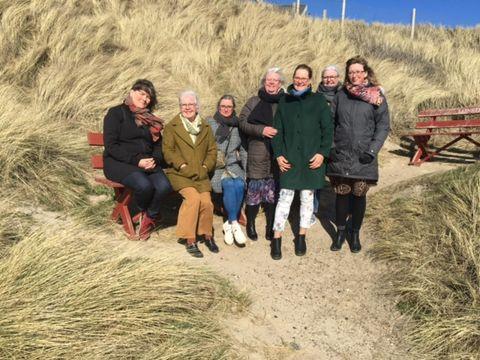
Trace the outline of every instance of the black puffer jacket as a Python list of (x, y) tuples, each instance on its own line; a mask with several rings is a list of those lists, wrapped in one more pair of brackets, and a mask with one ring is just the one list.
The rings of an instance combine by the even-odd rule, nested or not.
[[(390, 123), (387, 103), (385, 99), (380, 106), (375, 106), (352, 96), (343, 88), (336, 95), (332, 104), (332, 109), (334, 116), (335, 125), (334, 132), (334, 143), (330, 155), (327, 171), (327, 176), (339, 176), (347, 178), (361, 179), (378, 181), (378, 162), (377, 156), (387, 137), (390, 129)], [(368, 164), (362, 164), (359, 160), (360, 156), (366, 152), (373, 156), (374, 160)]]
[(134, 115), (124, 103), (109, 109), (104, 119), (104, 125), (103, 130), (105, 151), (104, 152), (104, 173), (107, 178), (113, 181), (120, 182), (127, 176), (133, 172), (138, 171), (144, 172), (144, 169), (138, 167), (138, 163), (141, 159), (154, 157), (157, 165), (154, 171), (162, 171), (161, 168), (164, 164), (161, 139), (154, 143), (150, 132), (147, 126), (136, 127)]

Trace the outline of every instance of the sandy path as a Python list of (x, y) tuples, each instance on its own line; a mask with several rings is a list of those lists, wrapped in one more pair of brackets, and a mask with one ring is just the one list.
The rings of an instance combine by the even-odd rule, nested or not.
[[(407, 359), (411, 357), (399, 337), (403, 321), (391, 302), (381, 295), (378, 288), (380, 274), (386, 270), (382, 265), (372, 262), (365, 251), (355, 255), (350, 253), (347, 246), (335, 253), (328, 250), (334, 230), (332, 225), (334, 196), (329, 188), (323, 191), (321, 217), (310, 231), (307, 238), (308, 251), (305, 257), (294, 256), (292, 236), (289, 226), (284, 236), (282, 261), (272, 261), (269, 255), (269, 242), (262, 237), (256, 242), (249, 242), (244, 249), (224, 245), (221, 233), (221, 219), (215, 216), (214, 225), (221, 250), (219, 254), (211, 254), (205, 248), (203, 260), (193, 259), (186, 255), (184, 248), (175, 242), (174, 227), (167, 228), (154, 235), (150, 241), (138, 248), (138, 243), (128, 242), (127, 251), (147, 252), (152, 255), (159, 250), (177, 254), (188, 262), (200, 262), (211, 267), (229, 279), (240, 289), (246, 290), (250, 295), (253, 303), (247, 316), (225, 320), (226, 327), (237, 342), (236, 348), (241, 356), (247, 359)], [(426, 163), (420, 167), (408, 166), (408, 158), (396, 154), (403, 152), (396, 144), (387, 143), (382, 152), (381, 180), (374, 191), (391, 184), (420, 175), (448, 169), (455, 165), (441, 162)], [(362, 246), (366, 251), (374, 240), (362, 233)], [(259, 214), (257, 230), (264, 230), (263, 214)]]

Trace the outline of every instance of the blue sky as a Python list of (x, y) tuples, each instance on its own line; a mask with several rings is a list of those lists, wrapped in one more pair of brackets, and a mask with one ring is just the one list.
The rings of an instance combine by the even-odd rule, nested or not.
[[(463, 27), (469, 27), (480, 25), (480, 0), (371, 0), (347, 0), (346, 17), (350, 19), (363, 20), (370, 22), (399, 23), (408, 24), (411, 22), (412, 9), (415, 8), (417, 13), (416, 18), (416, 23), (430, 23), (436, 25), (442, 25), (452, 27), (462, 26)], [(321, 17), (323, 9), (327, 9), (328, 18), (340, 18), (341, 14), (342, 0), (301, 0), (301, 3), (308, 5), (308, 11), (311, 15)], [(296, 0), (266, 0), (271, 3), (282, 4), (291, 4)]]

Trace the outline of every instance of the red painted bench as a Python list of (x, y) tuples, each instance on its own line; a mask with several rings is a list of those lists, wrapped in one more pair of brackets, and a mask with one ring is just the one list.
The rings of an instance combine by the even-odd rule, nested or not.
[[(413, 132), (402, 134), (405, 136), (409, 136), (414, 139), (417, 149), (409, 164), (420, 166), (423, 162), (428, 161), (460, 140), (465, 139), (480, 148), (480, 143), (471, 137), (480, 133), (480, 119), (462, 119), (456, 120), (455, 117), (461, 117), (480, 114), (480, 107), (471, 107), (469, 108), (441, 109), (437, 110), (424, 110), (417, 115), (421, 119), (429, 118), (427, 121), (421, 121), (417, 123)], [(438, 149), (434, 151), (429, 150), (428, 144), (433, 136), (438, 136), (453, 137), (453, 139)], [(440, 120), (436, 118), (444, 118), (444, 120)]]
[[(94, 178), (96, 182), (113, 189), (115, 194), (115, 200), (116, 204), (112, 212), (111, 217), (113, 221), (117, 222), (121, 221), (124, 229), (130, 239), (136, 239), (136, 236), (132, 218), (128, 207), (132, 199), (132, 191), (123, 185), (109, 180), (104, 177), (95, 176)], [(103, 147), (104, 143), (103, 134), (94, 132), (87, 132), (88, 145), (96, 147)], [(103, 154), (95, 154), (91, 156), (91, 165), (93, 169), (103, 169)]]

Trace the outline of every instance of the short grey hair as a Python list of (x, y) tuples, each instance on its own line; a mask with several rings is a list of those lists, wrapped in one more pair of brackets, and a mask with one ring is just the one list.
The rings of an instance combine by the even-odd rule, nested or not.
[(325, 72), (330, 70), (331, 71), (335, 71), (339, 77), (340, 75), (340, 73), (338, 67), (334, 65), (330, 65), (326, 66), (322, 71), (321, 74), (322, 78)]
[(188, 96), (190, 97), (195, 97), (196, 109), (198, 113), (200, 107), (200, 103), (199, 98), (196, 92), (192, 90), (185, 90), (181, 92), (178, 97), (179, 103), (180, 106), (183, 98)]
[(266, 78), (269, 74), (274, 73), (278, 74), (280, 77), (280, 81), (282, 86), (284, 85), (285, 81), (285, 77), (281, 68), (279, 67), (271, 67), (265, 72), (261, 79), (260, 83), (260, 87), (264, 87), (266, 79)]

